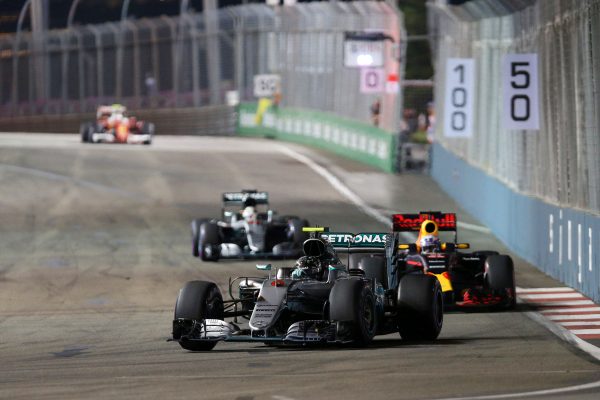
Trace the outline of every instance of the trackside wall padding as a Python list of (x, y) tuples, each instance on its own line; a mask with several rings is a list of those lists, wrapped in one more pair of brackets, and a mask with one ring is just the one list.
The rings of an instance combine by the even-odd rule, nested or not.
[(324, 149), (331, 152), (381, 169), (389, 172), (393, 171), (395, 160), (396, 136), (374, 126), (338, 117), (332, 114), (317, 111), (278, 107), (257, 107), (257, 103), (241, 103), (239, 107), (237, 133), (243, 136), (260, 136), (301, 143)]
[(461, 159), (436, 142), (433, 149), (432, 176), (444, 190), (476, 218), (489, 227), (498, 238), (517, 254), (549, 275), (580, 291), (598, 303), (600, 299), (600, 216), (587, 212), (561, 207), (547, 203), (537, 198), (515, 192), (503, 183)]

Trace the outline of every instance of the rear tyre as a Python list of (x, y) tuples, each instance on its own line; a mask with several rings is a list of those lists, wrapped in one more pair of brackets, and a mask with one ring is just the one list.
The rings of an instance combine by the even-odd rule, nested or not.
[(309, 225), (308, 221), (304, 219), (294, 218), (288, 221), (289, 236), (293, 244), (294, 248), (301, 248), (304, 241), (309, 237), (306, 233), (302, 231), (302, 228), (310, 226)]
[(145, 122), (142, 126), (142, 134), (145, 134), (150, 135), (150, 139), (144, 141), (143, 144), (146, 145), (150, 145), (152, 142), (153, 137), (155, 129), (155, 127), (153, 123), (149, 123)]
[(485, 272), (484, 277), (487, 287), (493, 291), (507, 297), (508, 302), (508, 307), (511, 309), (516, 306), (516, 295), (514, 273), (514, 265), (512, 259), (506, 255), (491, 255), (486, 258), (485, 265)]
[(370, 279), (373, 278), (385, 288), (383, 289), (387, 289), (387, 274), (386, 261), (383, 257), (373, 256), (365, 256), (361, 258), (358, 264), (358, 268), (365, 271), (365, 277)]
[(84, 123), (80, 125), (80, 131), (81, 141), (82, 143), (86, 143), (90, 141), (89, 135), (88, 131), (89, 132), (91, 125), (90, 123)]
[(376, 332), (376, 321), (375, 298), (372, 292), (362, 279), (343, 279), (336, 282), (330, 293), (329, 300), (330, 304), (329, 311), (330, 320), (338, 322), (338, 335), (346, 335), (355, 345), (362, 346), (366, 346), (370, 344)]
[[(175, 320), (182, 319), (188, 320), (217, 319), (223, 320), (223, 301), (222, 296), (217, 286), (213, 282), (197, 281), (191, 281), (186, 283), (179, 293), (176, 304), (174, 316)], [(192, 351), (205, 351), (213, 349), (218, 341), (197, 341), (181, 340), (179, 343), (182, 348)], [(174, 324), (174, 338), (179, 339), (181, 336), (181, 332), (177, 332)]]
[(221, 243), (218, 224), (210, 222), (205, 222), (200, 225), (199, 236), (199, 255), (203, 261), (217, 261), (219, 257), (219, 247)]
[(194, 257), (199, 257), (200, 253), (199, 245), (200, 233), (200, 227), (203, 222), (205, 222), (205, 220), (199, 219), (194, 219), (191, 224), (192, 247), (192, 253)]
[(439, 336), (443, 323), (443, 298), (441, 288), (438, 280), (434, 276), (418, 274), (409, 274), (401, 278), (398, 289), (398, 299), (397, 303), (398, 313), (398, 326), (401, 337), (406, 340), (434, 340)]

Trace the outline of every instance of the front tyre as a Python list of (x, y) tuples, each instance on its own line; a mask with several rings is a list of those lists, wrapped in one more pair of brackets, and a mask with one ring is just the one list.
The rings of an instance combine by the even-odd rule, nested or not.
[(485, 269), (484, 278), (487, 286), (492, 292), (500, 294), (506, 298), (508, 308), (513, 310), (516, 306), (516, 293), (514, 273), (514, 265), (511, 257), (504, 255), (489, 255), (485, 261)]
[(401, 337), (406, 340), (434, 340), (439, 336), (443, 323), (443, 298), (440, 284), (437, 278), (431, 275), (415, 274), (408, 274), (401, 279), (399, 284), (397, 296), (398, 327)]
[(329, 298), (330, 303), (329, 308), (330, 320), (338, 322), (338, 336), (347, 336), (341, 339), (350, 339), (355, 345), (362, 346), (366, 346), (370, 344), (376, 332), (376, 320), (375, 297), (373, 293), (363, 280), (357, 279), (345, 279), (337, 281), (331, 291)]
[(191, 281), (186, 283), (179, 293), (175, 307), (173, 335), (174, 339), (180, 339), (179, 343), (182, 348), (192, 351), (205, 351), (213, 349), (218, 341), (193, 341), (180, 338), (190, 332), (182, 332), (179, 324), (177, 324), (178, 320), (200, 321), (204, 319), (218, 319), (223, 320), (223, 301), (222, 296), (215, 283), (203, 281)]
[(219, 249), (221, 242), (219, 228), (216, 223), (209, 222), (200, 223), (199, 238), (199, 254), (203, 262), (204, 261), (218, 261), (219, 257)]

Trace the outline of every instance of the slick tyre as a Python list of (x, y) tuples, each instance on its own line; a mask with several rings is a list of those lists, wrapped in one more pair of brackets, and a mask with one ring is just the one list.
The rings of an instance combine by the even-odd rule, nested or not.
[(387, 273), (386, 262), (385, 258), (377, 256), (366, 256), (361, 258), (358, 264), (358, 268), (365, 272), (365, 277), (370, 279), (373, 278), (385, 288), (383, 289), (387, 289)]
[(301, 230), (309, 225), (308, 221), (304, 219), (294, 218), (288, 220), (288, 227), (290, 239), (292, 242), (295, 248), (301, 248), (303, 243), (308, 237), (307, 233), (306, 233)]
[(343, 279), (337, 281), (331, 291), (329, 298), (329, 306), (330, 320), (338, 322), (338, 335), (347, 336), (340, 339), (350, 339), (354, 345), (363, 347), (370, 344), (376, 332), (376, 319), (375, 298), (372, 292), (363, 280), (357, 279)]
[[(175, 320), (182, 319), (189, 320), (216, 319), (223, 320), (223, 301), (222, 296), (215, 283), (203, 281), (191, 281), (186, 283), (179, 293), (176, 303), (174, 316)], [(205, 351), (213, 349), (218, 341), (191, 341), (181, 340), (179, 343), (183, 349), (194, 351)], [(180, 338), (180, 332), (174, 332), (174, 337)]]
[(86, 143), (90, 141), (89, 137), (89, 133), (91, 125), (90, 123), (84, 123), (80, 125), (80, 131), (81, 141), (82, 143)]
[(155, 128), (154, 124), (147, 122), (143, 124), (142, 129), (142, 134), (146, 134), (151, 136), (150, 137), (149, 139), (144, 141), (143, 144), (146, 145), (150, 145), (152, 142), (154, 134)]
[(200, 228), (203, 222), (207, 221), (206, 220), (200, 219), (196, 219), (192, 221), (191, 226), (192, 251), (193, 256), (195, 257), (199, 257), (200, 255), (199, 243), (200, 237)]
[(512, 259), (506, 255), (491, 255), (486, 258), (484, 278), (488, 288), (495, 292), (500, 293), (506, 297), (508, 301), (508, 308), (513, 309), (516, 305), (516, 297), (514, 271), (514, 265)]
[(443, 298), (441, 288), (438, 280), (434, 276), (419, 274), (410, 274), (403, 277), (400, 281), (397, 296), (398, 329), (402, 338), (406, 340), (424, 340), (429, 341), (437, 338), (441, 330), (443, 323)]
[(219, 229), (218, 225), (215, 223), (209, 222), (205, 222), (200, 225), (199, 236), (199, 255), (203, 261), (218, 261), (219, 256), (218, 249), (221, 243)]

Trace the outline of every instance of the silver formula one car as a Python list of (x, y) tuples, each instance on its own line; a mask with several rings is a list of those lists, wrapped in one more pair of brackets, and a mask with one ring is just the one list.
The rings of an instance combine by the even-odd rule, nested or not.
[(302, 243), (308, 236), (301, 230), (308, 225), (308, 221), (295, 216), (278, 216), (269, 206), (268, 193), (254, 190), (244, 190), (240, 192), (223, 193), (223, 204), (222, 215), (220, 219), (196, 219), (191, 222), (192, 245), (192, 252), (195, 257), (199, 257), (204, 261), (217, 261), (224, 258), (245, 259), (268, 258), (297, 258), (302, 255)]
[[(257, 265), (258, 270), (269, 270), (269, 275), (261, 277), (237, 277), (229, 280), (229, 300), (224, 300), (216, 283), (204, 281), (189, 281), (180, 291), (177, 299), (171, 340), (178, 342), (185, 350), (204, 351), (213, 349), (217, 342), (260, 342), (268, 344), (317, 344), (348, 343), (361, 346), (368, 345), (375, 335), (399, 332), (403, 339), (416, 340), (434, 340), (439, 335), (443, 320), (443, 302), (439, 281), (434, 277), (420, 273), (404, 276), (395, 287), (388, 287), (382, 238), (387, 234), (362, 233), (357, 235), (347, 234), (331, 234), (324, 237), (311, 237), (303, 243), (304, 254), (293, 267), (278, 268), (274, 274), (270, 274), (271, 264)], [(334, 238), (340, 247), (345, 246), (358, 264), (353, 269), (341, 262), (328, 238)], [(356, 242), (357, 246), (348, 247), (348, 242)]]

